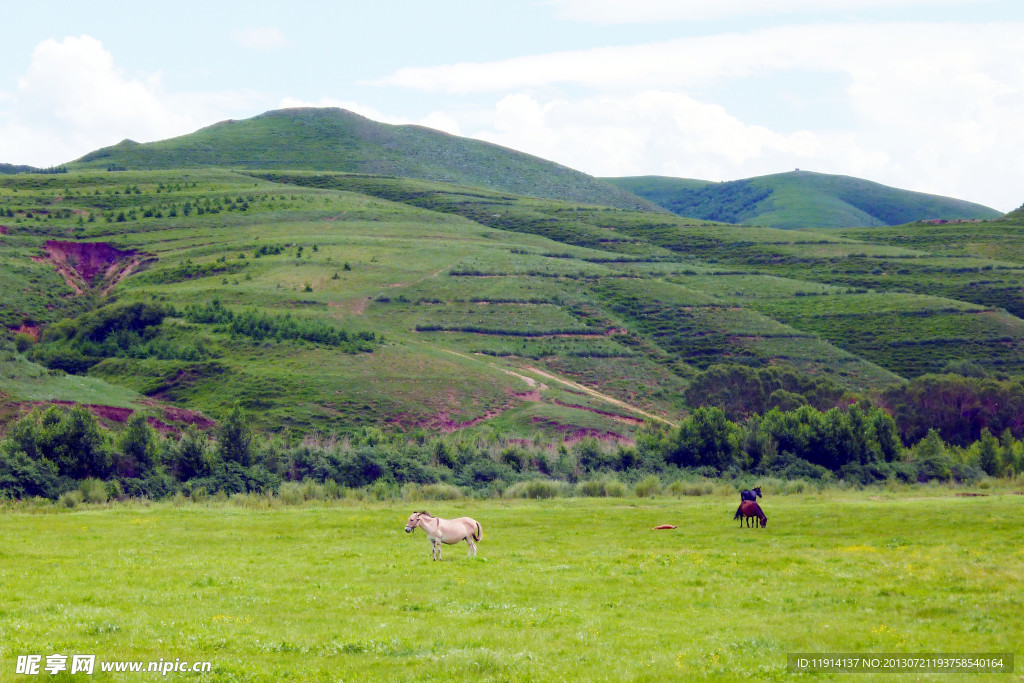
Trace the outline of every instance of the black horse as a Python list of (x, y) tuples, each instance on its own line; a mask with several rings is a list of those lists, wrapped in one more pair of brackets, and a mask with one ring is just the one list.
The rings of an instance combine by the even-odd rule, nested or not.
[(745, 490), (741, 491), (741, 501), (756, 501), (756, 498), (762, 497), (762, 495), (760, 487), (756, 487), (750, 490)]

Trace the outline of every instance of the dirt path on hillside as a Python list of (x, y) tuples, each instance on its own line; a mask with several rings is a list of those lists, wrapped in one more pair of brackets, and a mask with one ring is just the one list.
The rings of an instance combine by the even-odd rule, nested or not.
[(436, 277), (450, 268), (450, 266), (446, 266), (434, 272), (419, 279), (410, 282), (402, 283), (393, 283), (386, 286), (388, 288), (403, 288), (412, 286), (420, 283), (432, 278)]
[[(673, 427), (678, 427), (679, 425), (664, 418), (586, 386), (531, 366), (525, 366), (522, 370), (528, 371), (593, 397), (628, 410)], [(439, 347), (431, 347), (467, 359), (485, 363), (490, 366), (523, 380), (528, 386), (539, 390), (548, 388), (547, 386), (528, 376), (500, 367), (493, 363), (486, 362), (463, 353)]]
[(677, 428), (679, 425), (666, 419), (643, 410), (631, 404), (626, 403), (608, 395), (586, 386), (539, 369), (532, 366), (526, 366), (524, 369), (556, 382), (617, 406), (624, 408), (651, 419)]

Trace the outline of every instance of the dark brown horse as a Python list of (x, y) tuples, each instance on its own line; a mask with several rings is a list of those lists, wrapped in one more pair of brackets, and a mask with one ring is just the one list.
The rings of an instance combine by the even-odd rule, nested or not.
[(753, 489), (741, 491), (741, 501), (747, 501), (745, 500), (753, 501), (762, 496), (760, 487), (754, 487)]
[(763, 528), (767, 526), (767, 518), (757, 503), (749, 500), (741, 503), (733, 519), (740, 519), (741, 528), (746, 520), (748, 527), (753, 518), (757, 518), (760, 522), (760, 526)]

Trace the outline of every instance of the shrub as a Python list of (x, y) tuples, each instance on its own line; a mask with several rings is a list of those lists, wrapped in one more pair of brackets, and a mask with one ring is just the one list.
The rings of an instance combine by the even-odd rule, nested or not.
[(383, 476), (385, 469), (385, 463), (373, 448), (364, 447), (352, 452), (343, 454), (338, 459), (336, 467), (338, 483), (351, 488), (360, 488), (371, 484)]
[(325, 499), (330, 500), (337, 500), (342, 498), (345, 496), (345, 492), (344, 488), (331, 478), (324, 481), (324, 491)]
[(105, 486), (106, 488), (106, 493), (108, 500), (120, 500), (124, 498), (124, 493), (121, 484), (118, 480), (114, 479), (107, 482)]
[(461, 499), (465, 496), (460, 488), (446, 483), (435, 483), (422, 486), (421, 491), (424, 500), (456, 500)]
[(610, 468), (614, 465), (614, 458), (612, 454), (608, 453), (596, 439), (590, 438), (585, 438), (575, 447), (576, 461), (583, 470), (592, 472)]
[(624, 497), (627, 492), (627, 487), (623, 483), (612, 477), (605, 477), (599, 480), (590, 480), (578, 483), (576, 490), (577, 495), (585, 497)]
[(0, 449), (0, 495), (21, 498), (36, 496), (52, 498), (59, 485), (59, 479), (56, 465), (48, 460), (34, 461), (23, 451), (17, 448), (9, 441), (4, 444), (10, 448), (10, 452)]
[(918, 481), (924, 482), (935, 479), (945, 481), (951, 479), (953, 462), (941, 438), (936, 430), (931, 429), (924, 438), (915, 445), (911, 452), (911, 458), (918, 470)]
[(209, 465), (207, 461), (207, 454), (208, 444), (207, 437), (194, 425), (188, 425), (178, 442), (169, 449), (167, 464), (173, 474), (181, 481), (209, 475)]
[(713, 495), (715, 488), (713, 482), (706, 479), (699, 479), (701, 480), (691, 481), (678, 480), (674, 481), (666, 487), (666, 492), (674, 496), (700, 496)]
[(739, 464), (742, 452), (739, 447), (739, 429), (737, 425), (729, 421), (723, 411), (717, 408), (697, 408), (682, 424), (670, 444), (664, 458), (668, 463), (686, 467), (710, 467), (720, 471)]
[(298, 482), (290, 481), (282, 483), (278, 493), (279, 497), (285, 504), (292, 505), (297, 505), (305, 501), (302, 484)]
[(23, 353), (30, 349), (34, 342), (33, 338), (29, 335), (24, 333), (15, 335), (14, 340), (16, 349), (19, 353)]
[(306, 479), (302, 481), (302, 493), (304, 500), (309, 501), (311, 500), (322, 501), (326, 499), (326, 490), (324, 485), (320, 482), (310, 479)]
[(58, 500), (58, 505), (60, 505), (70, 509), (76, 508), (79, 504), (83, 502), (84, 498), (82, 494), (79, 490), (72, 490), (61, 494)]
[(78, 486), (78, 490), (81, 494), (85, 502), (94, 504), (105, 503), (108, 501), (108, 493), (106, 484), (102, 480), (95, 478), (87, 478), (79, 482)]
[(563, 496), (564, 492), (563, 485), (555, 481), (544, 479), (534, 479), (520, 482), (508, 488), (503, 493), (503, 497), (510, 498), (547, 499)]
[(117, 446), (120, 453), (115, 459), (117, 474), (122, 477), (141, 477), (150, 471), (156, 462), (157, 440), (155, 430), (149, 425), (144, 416), (137, 412), (129, 417), (127, 424), (117, 439)]
[(386, 501), (398, 499), (400, 493), (397, 487), (394, 483), (379, 479), (366, 488), (367, 493), (373, 500), (380, 501)]
[(248, 426), (247, 421), (237, 403), (222, 424), (217, 436), (217, 451), (221, 459), (226, 463), (231, 462), (246, 467), (252, 464), (252, 434)]
[(593, 480), (586, 480), (588, 481), (580, 482), (577, 486), (577, 494), (584, 497), (601, 497), (605, 496), (605, 490), (603, 481)]
[(660, 492), (662, 487), (660, 479), (655, 475), (650, 475), (635, 485), (634, 490), (635, 494), (639, 497), (652, 497), (656, 495)]
[(608, 497), (613, 497), (618, 498), (625, 497), (627, 493), (627, 488), (625, 484), (614, 479), (609, 479), (604, 481), (605, 495)]

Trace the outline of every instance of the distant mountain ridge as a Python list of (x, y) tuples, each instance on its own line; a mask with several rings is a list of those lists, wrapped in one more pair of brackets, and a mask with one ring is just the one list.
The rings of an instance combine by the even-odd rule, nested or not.
[(894, 188), (859, 178), (802, 171), (795, 171), (728, 182), (717, 182), (656, 176), (605, 178), (609, 183), (653, 202), (679, 215), (702, 219), (779, 228), (887, 226), (929, 219), (951, 220), (999, 218), (1002, 213), (994, 209), (962, 200)]
[(456, 136), (419, 126), (383, 124), (339, 108), (297, 108), (271, 111), (248, 119), (224, 121), (177, 138), (149, 143), (126, 141), (90, 153), (67, 165), (69, 169), (151, 170), (206, 167), (330, 171), (393, 176), (463, 184), (524, 195), (640, 210), (663, 212), (663, 208), (586, 174), (543, 159), (486, 142)]
[(35, 167), (28, 165), (17, 165), (6, 163), (0, 163), (0, 174), (13, 174), (20, 173), (35, 172), (39, 170)]

